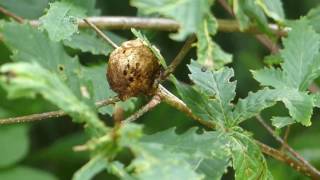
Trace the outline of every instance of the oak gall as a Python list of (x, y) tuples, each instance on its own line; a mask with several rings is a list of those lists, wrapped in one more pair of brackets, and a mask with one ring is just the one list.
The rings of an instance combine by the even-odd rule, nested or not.
[(124, 42), (121, 46), (115, 49), (110, 55), (107, 70), (107, 79), (112, 90), (116, 92), (121, 100), (125, 100), (131, 97), (135, 97), (142, 94), (147, 95), (152, 95), (156, 89), (155, 80), (160, 74), (160, 65), (156, 57), (150, 49), (141, 41), (141, 40), (137, 39)]

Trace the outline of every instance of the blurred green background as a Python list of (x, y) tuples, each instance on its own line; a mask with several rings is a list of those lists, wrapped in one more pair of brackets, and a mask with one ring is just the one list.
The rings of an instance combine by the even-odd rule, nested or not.
[[(23, 179), (66, 179), (70, 179), (75, 171), (88, 161), (89, 154), (82, 152), (73, 152), (71, 147), (84, 143), (87, 138), (81, 126), (73, 123), (67, 118), (49, 119), (44, 121), (27, 124), (0, 126), (0, 180)], [(258, 84), (252, 77), (249, 70), (258, 69), (264, 66), (263, 57), (269, 54), (268, 50), (257, 41), (252, 34), (242, 33), (220, 33), (214, 38), (223, 49), (234, 55), (234, 62), (228, 66), (234, 67), (237, 84), (237, 97), (245, 97), (249, 91), (254, 91), (258, 89)], [(318, 168), (320, 168), (320, 132), (319, 111), (315, 111), (313, 119), (313, 126), (306, 128), (298, 124), (291, 126), (289, 144), (298, 151), (308, 160)], [(145, 132), (150, 133), (176, 126), (181, 132), (196, 124), (183, 114), (162, 103), (161, 105), (144, 115), (139, 121), (145, 125)], [(23, 99), (13, 101), (6, 99), (6, 93), (0, 87), (0, 118), (16, 116), (51, 110), (55, 108), (40, 98), (35, 100)], [(49, 0), (0, 0), (0, 5), (21, 16), (30, 19), (36, 19), (44, 14), (44, 10), (48, 7)], [(129, 0), (97, 0), (95, 7), (101, 11), (101, 15), (120, 16), (137, 16), (137, 10), (129, 5)], [(183, 44), (170, 39), (167, 32), (145, 31), (150, 39), (161, 51), (163, 55), (169, 62), (179, 51)], [(290, 19), (296, 19), (304, 15), (311, 9), (320, 4), (319, 0), (300, 1), (296, 0), (283, 0), (286, 17)], [(306, 179), (285, 165), (268, 158), (268, 165), (276, 179)], [(260, 124), (253, 119), (241, 125), (254, 133), (254, 137), (274, 147), (279, 146)], [(106, 57), (93, 55), (67, 49), (70, 54), (78, 54), (82, 63), (88, 65), (99, 62), (106, 62)], [(188, 83), (186, 64), (190, 62), (190, 58), (195, 58), (195, 49), (188, 54), (188, 58), (179, 66), (175, 74), (179, 79)], [(269, 119), (273, 115), (280, 115), (288, 112), (280, 102), (275, 107), (264, 110), (262, 114), (265, 119)], [(10, 51), (0, 42), (0, 65), (10, 61)], [(219, 18), (231, 18), (217, 2), (212, 9), (215, 16)], [(112, 31), (122, 38), (129, 39), (133, 37), (130, 31)], [(147, 98), (141, 98), (136, 104), (136, 110), (146, 102)], [(101, 174), (95, 179), (113, 179), (109, 175)], [(109, 116), (101, 116), (107, 122), (111, 120)], [(232, 179), (232, 175), (226, 175), (224, 179)], [(165, 84), (170, 90), (171, 84)], [(134, 112), (133, 108), (127, 114)], [(6, 17), (0, 15), (2, 19)]]

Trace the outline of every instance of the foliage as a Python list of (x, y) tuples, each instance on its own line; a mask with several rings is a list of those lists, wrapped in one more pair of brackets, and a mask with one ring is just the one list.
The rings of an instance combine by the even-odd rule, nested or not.
[(134, 6), (139, 8), (143, 13), (148, 14), (152, 14), (157, 13), (164, 16), (173, 18), (179, 22), (182, 26), (178, 33), (171, 36), (173, 39), (180, 40), (185, 39), (189, 34), (196, 33), (198, 40), (197, 47), (198, 45), (197, 54), (200, 62), (211, 68), (213, 67), (218, 68), (232, 61), (232, 55), (225, 52), (220, 48), (220, 46), (212, 41), (211, 36), (216, 34), (218, 26), (215, 18), (210, 12), (210, 7), (214, 2), (211, 0), (201, 0), (197, 1), (187, 0), (173, 1), (163, 0), (155, 2), (147, 0), (132, 0), (131, 3)]
[[(312, 118), (319, 118), (314, 108), (320, 108), (320, 93), (312, 93), (308, 89), (318, 83), (317, 79), (320, 75), (320, 36), (317, 21), (319, 17), (319, 7), (312, 9), (306, 16), (299, 19), (287, 21), (282, 0), (232, 0), (226, 1), (232, 10), (240, 31), (246, 31), (254, 27), (273, 42), (279, 43), (280, 51), (273, 54), (260, 53), (257, 45), (252, 43), (249, 38), (242, 39), (231, 34), (232, 42), (223, 42), (229, 40), (218, 32), (223, 25), (216, 17), (220, 17), (218, 1), (210, 0), (131, 0), (130, 5), (138, 9), (138, 15), (149, 17), (164, 17), (176, 20), (180, 26), (178, 32), (169, 34), (170, 40), (163, 38), (166, 34), (143, 32), (133, 29), (127, 34), (118, 32), (111, 35), (111, 39), (117, 42), (132, 38), (139, 38), (156, 56), (164, 69), (169, 65), (167, 58), (177, 55), (172, 47), (173, 43), (184, 41), (187, 37), (195, 35), (198, 41), (192, 46), (197, 49), (191, 51), (188, 66), (189, 74), (185, 75), (186, 69), (179, 70), (169, 78), (175, 89), (168, 86), (185, 104), (185, 114), (173, 110), (163, 113), (168, 107), (163, 105), (141, 118), (142, 123), (121, 123), (117, 121), (115, 110), (123, 110), (123, 116), (128, 118), (147, 98), (139, 97), (96, 109), (94, 102), (115, 97), (105, 78), (106, 60), (113, 49), (91, 30), (78, 29), (78, 24), (84, 17), (106, 14), (107, 6), (100, 11), (95, 0), (85, 0), (39, 1), (35, 0), (29, 3), (5, 1), (0, 2), (1, 6), (20, 16), (37, 19), (40, 23), (39, 29), (26, 22), (18, 23), (5, 17), (0, 23), (0, 54), (4, 54), (0, 61), (0, 118), (61, 109), (69, 115), (60, 120), (26, 125), (0, 126), (0, 179), (73, 179), (78, 180), (98, 178), (105, 179), (210, 179), (233, 178), (238, 180), (249, 179), (278, 179), (287, 175), (302, 177), (290, 172), (278, 172), (275, 168), (281, 166), (264, 157), (257, 139), (271, 143), (256, 126), (251, 119), (258, 115), (269, 117), (269, 122), (281, 133), (281, 129), (289, 127), (304, 130), (304, 125), (316, 129), (301, 135), (297, 133), (289, 141), (312, 163), (319, 165), (320, 159), (316, 154), (319, 150), (319, 145), (313, 142), (319, 136), (317, 124)], [(269, 25), (272, 21), (289, 33), (280, 40)], [(253, 55), (263, 60), (262, 55), (266, 55), (264, 59), (265, 67), (259, 62), (254, 63)], [(73, 124), (80, 124), (85, 128), (86, 136), (78, 126)], [(116, 7), (123, 2), (114, 2), (109, 6)], [(249, 84), (249, 79), (257, 81), (259, 85)], [(191, 123), (185, 119), (194, 119), (199, 121)], [(225, 47), (229, 51), (233, 50), (233, 54), (224, 52)], [(87, 152), (71, 152), (72, 146), (75, 150)], [(102, 4), (110, 2), (96, 1)], [(181, 68), (187, 63), (181, 63)]]
[(50, 39), (57, 41), (64, 39), (68, 39), (71, 35), (77, 31), (77, 27), (78, 21), (77, 17), (84, 17), (84, 13), (82, 9), (75, 6), (67, 2), (55, 2), (51, 4), (50, 3), (50, 7), (48, 11), (44, 16), (39, 19), (41, 23), (41, 27), (47, 30), (49, 35)]
[(308, 24), (306, 20), (303, 19), (292, 25), (292, 30), (289, 34), (288, 38), (283, 40), (284, 42), (284, 48), (280, 53), (284, 62), (281, 64), (282, 70), (271, 68), (261, 70), (253, 72), (254, 78), (264, 86), (270, 86), (274, 88), (277, 94), (282, 94), (285, 95), (281, 98), (283, 102), (289, 110), (289, 112), (293, 119), (307, 126), (311, 125), (311, 117), (314, 104), (313, 103), (312, 96), (308, 95), (305, 91), (310, 86), (314, 79), (320, 75), (319, 70), (319, 47), (320, 37)]

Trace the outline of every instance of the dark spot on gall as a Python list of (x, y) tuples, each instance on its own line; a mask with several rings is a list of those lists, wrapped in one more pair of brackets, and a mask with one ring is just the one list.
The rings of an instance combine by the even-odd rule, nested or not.
[(133, 82), (134, 78), (132, 77), (130, 77), (129, 80), (131, 82)]
[(125, 75), (127, 75), (127, 71), (125, 69), (123, 72), (123, 75), (127, 76)]

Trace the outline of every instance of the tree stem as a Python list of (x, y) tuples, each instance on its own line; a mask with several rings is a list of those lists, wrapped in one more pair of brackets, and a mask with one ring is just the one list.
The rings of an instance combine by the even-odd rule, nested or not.
[(196, 39), (196, 37), (193, 33), (192, 35), (190, 35), (181, 49), (178, 54), (173, 60), (164, 73), (162, 77), (162, 79), (166, 79), (170, 74), (174, 72), (177, 66), (179, 65), (190, 50), (192, 47), (192, 45)]
[(306, 166), (300, 162), (293, 159), (289, 156), (280, 151), (277, 150), (269, 146), (258, 141), (255, 142), (259, 145), (262, 152), (274, 158), (275, 159), (285, 163), (297, 171), (310, 177), (313, 179), (320, 179), (320, 177), (319, 173), (318, 173), (307, 166)]
[[(174, 20), (165, 18), (155, 18), (137, 17), (115, 16), (100, 16), (98, 17), (87, 17), (86, 19), (97, 26), (100, 29), (119, 29), (121, 30), (134, 28), (141, 29), (147, 29), (165, 31), (169, 31), (173, 32), (179, 30), (180, 26), (178, 22)], [(217, 19), (218, 23), (218, 30), (224, 32), (241, 32), (238, 22), (234, 20)], [(277, 25), (273, 24), (269, 24), (269, 28), (275, 33), (281, 36), (285, 36), (289, 29), (279, 29)], [(259, 34), (261, 33), (258, 28), (253, 26), (244, 32)], [(79, 21), (77, 25), (81, 28), (86, 28), (91, 27), (84, 21)], [(29, 23), (33, 26), (37, 27), (41, 23), (37, 20), (31, 20)]]

